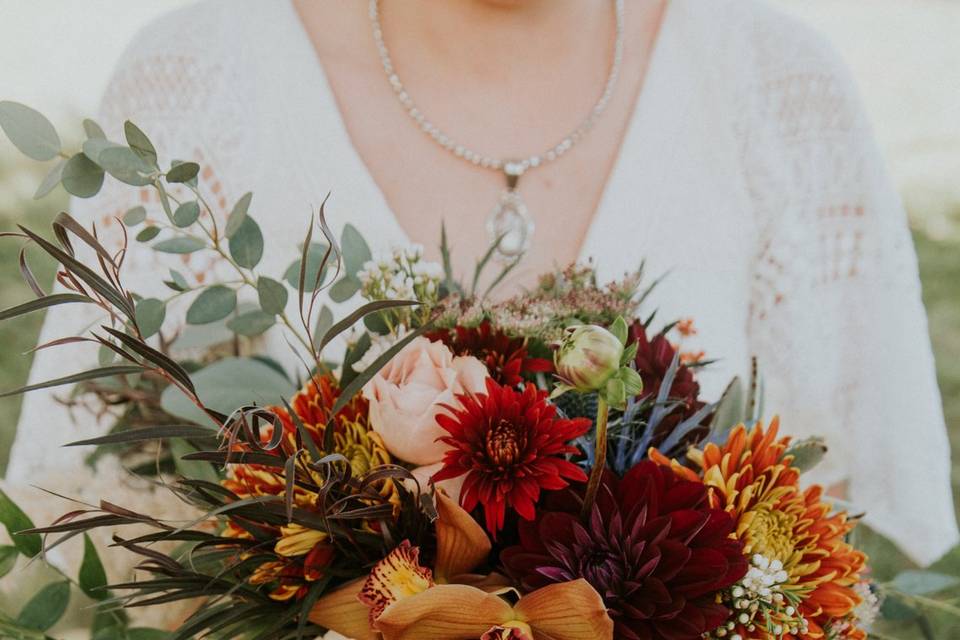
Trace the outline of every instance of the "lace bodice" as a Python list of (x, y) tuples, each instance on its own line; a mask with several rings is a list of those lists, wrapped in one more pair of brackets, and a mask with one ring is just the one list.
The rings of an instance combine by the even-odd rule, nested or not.
[[(613, 278), (646, 258), (650, 273), (671, 273), (652, 298), (661, 318), (694, 317), (700, 330), (690, 346), (722, 359), (701, 377), (705, 393), (716, 398), (731, 375), (748, 375), (751, 355), (761, 364), (768, 413), (780, 413), (787, 434), (825, 436), (832, 451), (810, 478), (827, 483), (847, 482), (851, 501), (867, 513), (866, 522), (897, 541), (916, 561), (930, 563), (958, 540), (950, 486), (949, 452), (913, 249), (902, 206), (886, 174), (851, 78), (832, 48), (814, 32), (754, 0), (671, 0), (645, 88), (582, 253), (599, 261), (601, 273)], [(106, 95), (99, 122), (116, 138), (124, 120), (130, 117), (150, 135), (166, 158), (195, 159), (202, 164), (201, 187), (224, 212), (247, 190), (254, 191), (254, 212), (270, 239), (262, 271), (280, 275), (302, 235), (310, 209), (332, 190), (329, 210), (334, 228), (351, 221), (379, 251), (408, 241), (350, 142), (325, 78), (294, 11), (287, 1), (213, 0), (180, 10), (144, 29), (124, 55)], [(107, 497), (116, 503), (114, 471), (84, 471), (81, 450), (36, 447), (37, 440), (52, 445), (101, 433), (107, 425), (57, 404), (51, 392), (26, 397), (7, 484), (31, 483), (89, 499)], [(128, 284), (146, 294), (159, 290), (160, 273), (172, 261), (196, 280), (209, 277), (210, 262), (200, 256), (169, 258), (138, 248), (131, 253)], [(73, 213), (111, 233), (112, 217), (139, 203), (162, 216), (148, 194), (113, 186), (91, 201), (73, 201)], [(63, 351), (38, 353), (31, 378), (38, 380), (62, 375)], [(57, 312), (44, 326), (41, 341), (68, 334), (88, 319)], [(35, 520), (51, 519), (68, 507), (36, 498)], [(289, 349), (277, 329), (268, 337), (269, 347), (281, 359)], [(70, 361), (78, 364), (96, 355), (78, 350)]]

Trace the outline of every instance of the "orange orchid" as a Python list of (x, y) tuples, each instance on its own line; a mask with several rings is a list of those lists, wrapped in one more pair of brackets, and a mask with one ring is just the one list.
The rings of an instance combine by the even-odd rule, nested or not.
[(488, 557), (491, 547), (490, 539), (471, 516), (446, 495), (438, 492), (436, 529), (437, 551), (433, 570), (419, 565), (419, 551), (406, 542), (401, 544), (376, 565), (367, 578), (349, 583), (319, 600), (310, 615), (310, 621), (356, 640), (448, 640), (462, 638), (466, 640), (590, 640), (613, 637), (613, 626), (599, 594), (583, 580), (552, 585), (521, 597), (512, 605), (502, 596), (516, 594), (503, 577), (496, 574), (486, 576), (469, 573)]

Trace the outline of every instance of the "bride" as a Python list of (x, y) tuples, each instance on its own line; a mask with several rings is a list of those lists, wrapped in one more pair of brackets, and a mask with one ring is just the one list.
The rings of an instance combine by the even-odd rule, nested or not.
[[(893, 539), (916, 561), (929, 564), (959, 540), (949, 482), (949, 453), (914, 255), (902, 206), (884, 170), (851, 78), (834, 51), (818, 35), (756, 0), (284, 0), (211, 0), (182, 9), (143, 29), (125, 53), (105, 96), (100, 121), (115, 135), (125, 119), (136, 121), (168, 156), (201, 163), (201, 187), (224, 215), (247, 188), (255, 192), (253, 208), (277, 252), (262, 263), (275, 271), (300, 239), (311, 209), (331, 190), (327, 211), (335, 228), (350, 222), (379, 250), (414, 241), (435, 251), (444, 220), (460, 273), (466, 272), (493, 237), (506, 232), (503, 253), (525, 255), (507, 287), (527, 286), (535, 274), (578, 259), (596, 259), (602, 277), (613, 278), (646, 259), (649, 273), (670, 273), (652, 303), (664, 318), (696, 318), (698, 348), (721, 359), (701, 374), (706, 396), (717, 397), (724, 379), (748, 375), (752, 356), (758, 359), (765, 386), (766, 406), (776, 408), (790, 434), (826, 436), (832, 455), (812, 476), (845, 492), (874, 528)], [(105, 494), (117, 481), (107, 470), (85, 478), (81, 450), (36, 448), (35, 441), (59, 444), (101, 432), (106, 427), (77, 415), (76, 424), (50, 393), (26, 397), (8, 479), (72, 493)], [(73, 202), (73, 212), (111, 236), (113, 217), (140, 203), (155, 206), (148, 194), (108, 188), (98, 199)], [(150, 251), (134, 251), (127, 281), (151, 281), (168, 266)], [(57, 313), (44, 327), (41, 341), (68, 334), (76, 320)], [(33, 380), (50, 378), (61, 356), (44, 350), (34, 362)], [(201, 280), (210, 266), (194, 255), (177, 267)]]

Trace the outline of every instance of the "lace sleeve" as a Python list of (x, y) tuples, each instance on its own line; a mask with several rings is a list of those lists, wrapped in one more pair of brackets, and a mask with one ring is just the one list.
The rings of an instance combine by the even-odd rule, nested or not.
[[(221, 32), (228, 27), (217, 13), (224, 7), (221, 3), (206, 3), (165, 17), (139, 33), (122, 58), (107, 89), (98, 119), (112, 140), (123, 140), (122, 123), (130, 118), (149, 135), (167, 163), (173, 158), (201, 163), (200, 188), (218, 216), (224, 216), (239, 194), (225, 175), (242, 182), (236, 164), (241, 153), (241, 102), (231, 92), (242, 93), (247, 90), (229, 75), (243, 65), (223, 65)], [(89, 448), (62, 448), (63, 443), (101, 435), (111, 424), (101, 407), (67, 406), (70, 390), (64, 387), (25, 395), (5, 487), (19, 497), (36, 523), (51, 522), (71, 506), (27, 486), (34, 485), (94, 504), (104, 497), (118, 504), (133, 504), (157, 517), (183, 518), (186, 507), (163, 490), (155, 491), (123, 470), (116, 459), (105, 455), (93, 470), (85, 461)], [(142, 205), (148, 210), (148, 219), (165, 219), (153, 188), (137, 189), (108, 178), (101, 194), (88, 200), (72, 199), (69, 211), (86, 226), (94, 222), (105, 245), (118, 248), (124, 237), (117, 219), (131, 207)], [(160, 255), (134, 239), (137, 229), (131, 231), (123, 276), (128, 287), (145, 296), (169, 297), (162, 282), (169, 268), (177, 268), (189, 281), (202, 282), (210, 273), (214, 263), (202, 253), (179, 256)], [(37, 352), (30, 375), (32, 383), (97, 366), (97, 349), (90, 345), (70, 345)], [(42, 329), (40, 343), (83, 332), (103, 319), (91, 305), (73, 305), (67, 312), (63, 306), (48, 315)], [(128, 579), (131, 559), (124, 554), (103, 554), (111, 579)], [(59, 548), (53, 559), (75, 570), (83, 547), (67, 545)], [(97, 532), (105, 546), (110, 540), (106, 531)], [(166, 322), (178, 322), (174, 312)]]
[(748, 35), (756, 74), (745, 89), (736, 127), (744, 173), (757, 218), (758, 245), (754, 259), (750, 321), (751, 346), (765, 372), (767, 406), (783, 414), (788, 433), (826, 436), (830, 454), (814, 478), (825, 483), (845, 482), (852, 502), (867, 512), (866, 522), (895, 541), (919, 563), (931, 563), (958, 541), (950, 483), (949, 449), (920, 288), (917, 263), (902, 205), (885, 170), (850, 74), (829, 46), (808, 30), (781, 17), (760, 12)]

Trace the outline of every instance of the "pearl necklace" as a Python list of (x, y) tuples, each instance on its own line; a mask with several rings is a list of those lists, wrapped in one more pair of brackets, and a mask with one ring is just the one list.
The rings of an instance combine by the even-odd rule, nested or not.
[(399, 78), (384, 40), (379, 11), (379, 0), (369, 0), (369, 14), (375, 43), (386, 76), (397, 98), (420, 129), (453, 155), (481, 168), (502, 172), (506, 185), (497, 204), (487, 219), (487, 229), (492, 244), (497, 242), (496, 253), (501, 259), (512, 261), (519, 259), (529, 248), (535, 228), (534, 222), (517, 188), (520, 179), (527, 171), (556, 160), (573, 148), (594, 126), (607, 107), (617, 82), (622, 62), (624, 42), (624, 0), (614, 0), (615, 16), (615, 37), (613, 58), (603, 92), (585, 119), (568, 135), (557, 144), (544, 152), (517, 159), (504, 159), (476, 152), (452, 138), (427, 119), (416, 105)]

